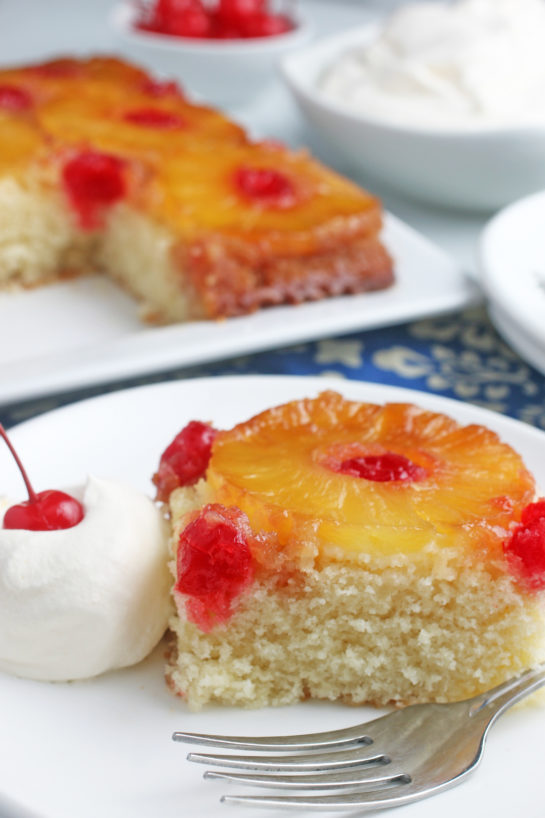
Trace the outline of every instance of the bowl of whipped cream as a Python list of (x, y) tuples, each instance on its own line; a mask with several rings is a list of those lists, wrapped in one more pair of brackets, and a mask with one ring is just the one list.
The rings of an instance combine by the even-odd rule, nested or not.
[(436, 204), (474, 210), (495, 210), (529, 193), (545, 188), (545, 0), (456, 0), (452, 2), (421, 2), (405, 4), (380, 24), (369, 25), (319, 41), (282, 61), (282, 73), (309, 122), (369, 177), (415, 197)]

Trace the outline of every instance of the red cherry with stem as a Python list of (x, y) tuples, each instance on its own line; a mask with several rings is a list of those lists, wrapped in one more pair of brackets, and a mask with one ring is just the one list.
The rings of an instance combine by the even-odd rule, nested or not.
[(70, 528), (76, 525), (83, 519), (84, 513), (82, 505), (74, 498), (63, 492), (56, 490), (48, 490), (36, 493), (20, 460), (3, 426), (0, 423), (0, 435), (6, 443), (21, 473), (29, 495), (29, 500), (13, 506), (8, 509), (4, 516), (3, 529), (17, 529), (37, 531), (62, 530)]

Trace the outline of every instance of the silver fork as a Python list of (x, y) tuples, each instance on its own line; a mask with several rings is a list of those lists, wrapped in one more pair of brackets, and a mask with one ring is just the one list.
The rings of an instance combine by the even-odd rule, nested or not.
[[(175, 732), (172, 737), (176, 741), (231, 749), (255, 751), (275, 751), (281, 755), (251, 755), (189, 753), (188, 760), (247, 772), (206, 771), (204, 777), (272, 788), (310, 791), (311, 794), (268, 795), (223, 795), (222, 801), (263, 807), (326, 810), (357, 809), (362, 812), (400, 806), (425, 798), (460, 783), (480, 762), (488, 730), (497, 718), (511, 706), (545, 684), (545, 663), (473, 698), (454, 703), (413, 705), (368, 722), (341, 730), (302, 735), (254, 738)], [(315, 789), (325, 791), (320, 795), (312, 794)]]

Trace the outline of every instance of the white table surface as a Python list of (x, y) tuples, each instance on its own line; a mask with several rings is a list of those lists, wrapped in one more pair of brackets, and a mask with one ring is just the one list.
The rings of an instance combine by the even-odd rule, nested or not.
[[(308, 145), (319, 158), (363, 184), (379, 195), (389, 210), (436, 242), (456, 259), (467, 272), (477, 273), (476, 251), (478, 236), (490, 214), (471, 214), (428, 207), (371, 183), (347, 164), (343, 163), (305, 124), (288, 92), (280, 81), (252, 107), (230, 111), (232, 115), (259, 134), (279, 138), (294, 146)], [(60, 54), (122, 53), (106, 19), (113, 0), (1, 0), (0, 5), (0, 65), (36, 60)], [(401, 0), (300, 0), (300, 8), (312, 16), (317, 36), (334, 33), (383, 15), (402, 4)]]

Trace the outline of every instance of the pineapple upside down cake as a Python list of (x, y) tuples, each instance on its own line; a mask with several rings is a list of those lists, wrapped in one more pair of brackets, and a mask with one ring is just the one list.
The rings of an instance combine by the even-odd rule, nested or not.
[(241, 128), (213, 109), (190, 103), (174, 82), (156, 81), (144, 71), (118, 59), (99, 57), (86, 60), (64, 59), (0, 72), (0, 287), (31, 286), (93, 269), (107, 272), (141, 303), (143, 317), (155, 323), (246, 314), (264, 306), (305, 301), (387, 287), (393, 282), (392, 261), (380, 241), (381, 207), (375, 198), (301, 152), (293, 152), (274, 142), (252, 142)]
[(545, 500), (536, 500), (536, 484), (517, 453), (491, 431), (479, 425), (461, 426), (449, 417), (406, 404), (375, 405), (348, 401), (332, 391), (313, 399), (299, 400), (271, 409), (224, 432), (196, 420), (186, 426), (163, 453), (154, 482), (171, 515), (173, 591), (176, 612), (171, 621), (172, 643), (166, 675), (170, 685), (194, 710), (209, 702), (255, 707), (290, 703), (309, 697), (379, 705), (454, 700), (472, 696), (545, 659)]

